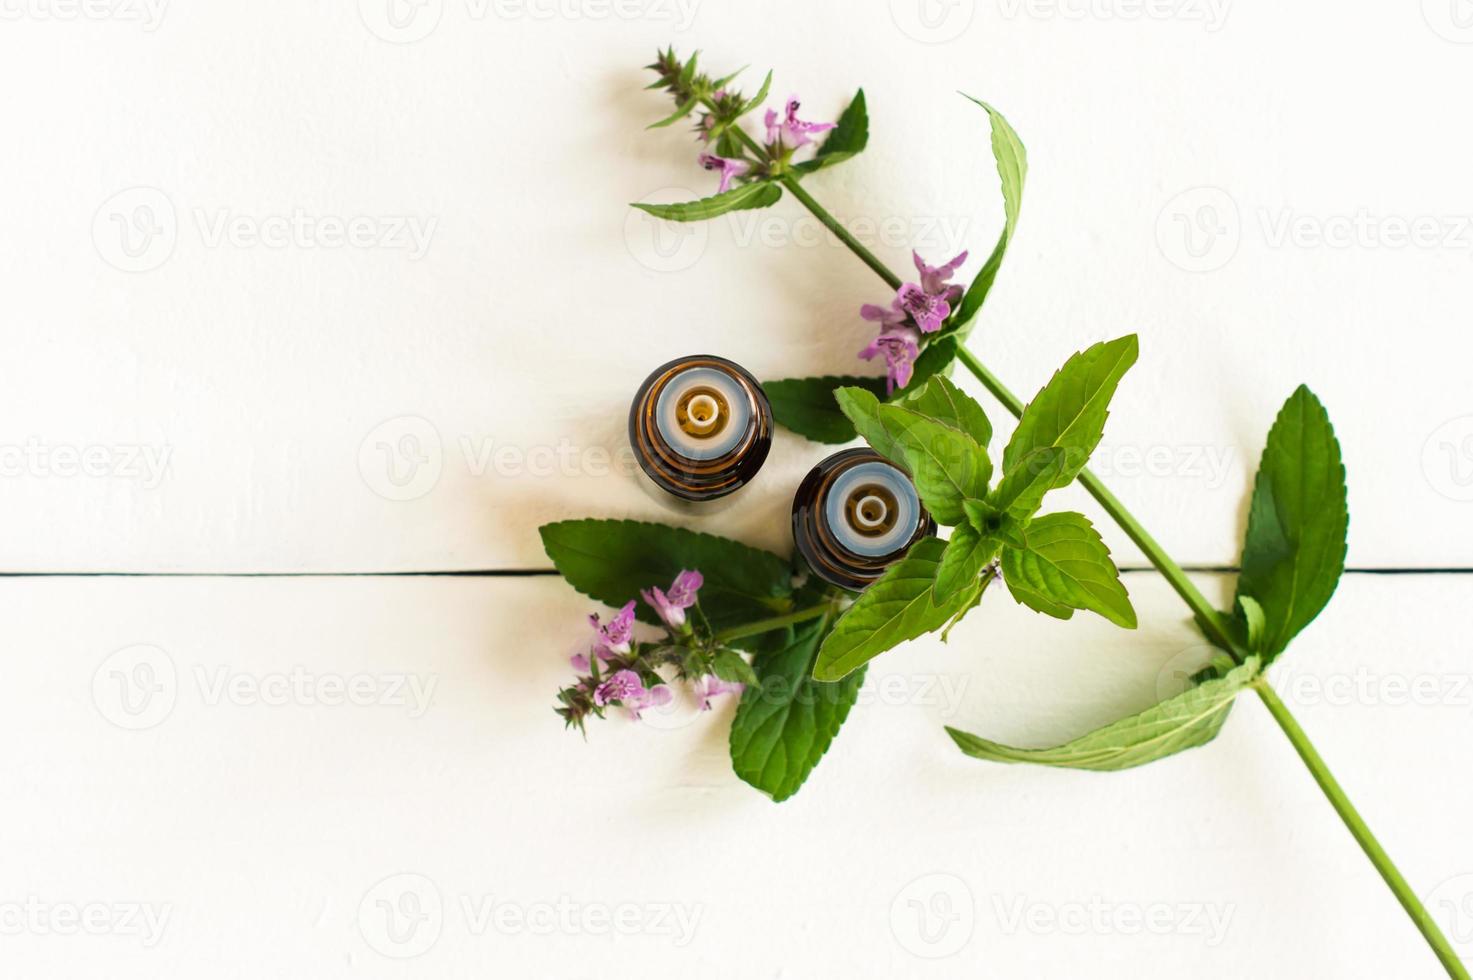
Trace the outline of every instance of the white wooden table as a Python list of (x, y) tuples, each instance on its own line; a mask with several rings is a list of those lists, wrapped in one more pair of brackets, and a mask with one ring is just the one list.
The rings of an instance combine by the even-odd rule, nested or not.
[[(859, 85), (868, 91), (873, 137), (866, 153), (808, 186), (890, 264), (989, 250), (1002, 218), (983, 115), (953, 91), (983, 96), (1009, 115), (1032, 162), (1019, 232), (972, 349), (1025, 396), (1076, 348), (1134, 330), (1143, 352), (1119, 394), (1095, 468), (1213, 597), (1229, 597), (1252, 470), (1278, 404), (1303, 381), (1328, 405), (1348, 461), (1353, 572), (1274, 679), (1403, 870), (1473, 961), (1473, 788), (1460, 776), (1473, 741), (1468, 568), (1473, 568), (1472, 201), (1467, 179), (1473, 31), (1446, 3), (1382, 5), (1006, 0), (776, 3), (699, 0), (361, 0), (330, 5), (17, 0), (0, 8), (0, 203), (7, 383), (0, 387), (0, 572), (8, 644), (0, 660), (1, 777), (0, 972), (7, 976), (775, 976), (1137, 975), (1438, 977), (1437, 965), (1257, 703), (1246, 699), (1214, 745), (1114, 777), (989, 766), (960, 757), (940, 729), (947, 722), (1025, 745), (1058, 741), (1147, 705), (1200, 642), (1154, 572), (1127, 573), (1142, 629), (1044, 621), (996, 596), (951, 641), (910, 643), (875, 664), (851, 721), (800, 795), (776, 807), (730, 775), (724, 710), (565, 734), (549, 709), (588, 604), (554, 576), (403, 577), (407, 571), (545, 571), (536, 526), (575, 515), (673, 520), (633, 485), (622, 459), (627, 399), (648, 369), (680, 353), (719, 352), (764, 378), (850, 371), (871, 330), (855, 313), (886, 290), (793, 203), (689, 229), (655, 226), (626, 204), (698, 196), (712, 186), (683, 127), (645, 132), (665, 107), (638, 68), (667, 42), (801, 94), (812, 118), (832, 118)], [(786, 434), (741, 504), (698, 526), (786, 553), (791, 490), (826, 450)], [(1123, 566), (1144, 561), (1103, 517), (1097, 521)]]

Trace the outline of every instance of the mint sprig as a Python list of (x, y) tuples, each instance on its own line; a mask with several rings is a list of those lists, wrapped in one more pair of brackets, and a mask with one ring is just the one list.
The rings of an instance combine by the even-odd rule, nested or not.
[[(896, 644), (940, 627), (946, 631), (978, 604), (998, 574), (1032, 606), (1062, 617), (1082, 607), (1129, 626), (1136, 619), (1102, 540), (1079, 514), (1038, 515), (1049, 492), (1076, 481), (1097, 500), (1188, 606), (1197, 625), (1222, 653), (1194, 677), (1186, 693), (1053, 749), (1017, 749), (954, 730), (951, 735), (967, 753), (990, 760), (1106, 770), (1139, 765), (1212, 741), (1238, 694), (1252, 688), (1451, 977), (1468, 980), (1468, 972), (1416, 894), (1384, 851), (1263, 672), (1325, 607), (1343, 572), (1348, 515), (1341, 451), (1322, 405), (1303, 387), (1288, 401), (1271, 431), (1255, 487), (1235, 604), (1230, 614), (1217, 611), (1164, 548), (1085, 465), (1101, 436), (1110, 399), (1137, 354), (1134, 338), (1124, 338), (1077, 354), (1027, 407), (964, 345), (996, 283), (1016, 230), (1027, 171), (1026, 150), (1009, 122), (988, 103), (971, 99), (986, 112), (1004, 205), (1004, 225), (994, 250), (940, 327), (924, 336), (908, 382), (889, 365), (904, 389), (884, 399), (870, 386), (834, 376), (776, 382), (794, 394), (778, 411), (778, 421), (822, 441), (842, 441), (851, 426), (885, 456), (910, 467), (926, 501), (954, 520), (950, 542), (924, 539), (830, 627), (834, 600), (730, 627), (763, 651), (781, 637), (785, 671), (806, 662), (813, 645), (813, 678), (858, 683), (858, 668)], [(858, 240), (799, 183), (800, 178), (851, 155), (868, 142), (868, 105), (861, 91), (813, 160), (794, 164), (789, 153), (769, 154), (734, 122), (760, 103), (717, 91), (691, 61), (682, 64), (671, 50), (657, 59), (658, 87), (670, 89), (680, 117), (698, 110), (719, 154), (741, 153), (752, 165), (740, 185), (772, 181), (800, 203), (894, 291), (903, 280)], [(911, 396), (945, 374), (958, 361), (1020, 422), (993, 475), (986, 437), (962, 413), (941, 403), (942, 388), (914, 400)], [(751, 780), (778, 799), (802, 783), (783, 761), (807, 743), (818, 725), (782, 723), (777, 730), (794, 733), (763, 747), (739, 772), (773, 774)], [(824, 626), (808, 626), (800, 642), (794, 624), (821, 617)], [(735, 621), (756, 612), (750, 604), (730, 616)], [(751, 602), (737, 589), (735, 602)]]
[[(1092, 611), (1125, 628), (1136, 627), (1136, 615), (1106, 545), (1086, 517), (1070, 513), (1036, 516), (1047, 493), (1073, 481), (1101, 440), (1112, 396), (1138, 353), (1134, 335), (1094, 346), (1071, 357), (1025, 409), (1002, 457), (1003, 474), (994, 488), (988, 448), (993, 427), (979, 404), (940, 374), (894, 403), (883, 403), (870, 390), (841, 388), (835, 399), (855, 427), (876, 450), (909, 470), (922, 500), (938, 522), (955, 528), (935, 566), (932, 600), (939, 605), (980, 590), (984, 577), (994, 575), (993, 560), (998, 560), (1004, 581), (1015, 600), (1041, 613), (1068, 620), (1076, 610)], [(885, 651), (871, 638), (862, 647), (870, 657)], [(935, 629), (951, 618), (949, 614), (932, 624)], [(911, 638), (894, 631), (895, 642)]]

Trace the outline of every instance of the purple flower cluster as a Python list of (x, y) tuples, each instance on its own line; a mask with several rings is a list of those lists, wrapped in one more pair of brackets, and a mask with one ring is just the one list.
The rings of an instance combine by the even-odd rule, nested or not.
[[(669, 685), (661, 681), (655, 667), (676, 665), (684, 678), (694, 681), (692, 692), (701, 710), (710, 710), (713, 697), (742, 692), (743, 685), (722, 680), (713, 674), (688, 670), (690, 653), (704, 651), (707, 658), (716, 644), (709, 636), (698, 635), (687, 613), (695, 607), (704, 579), (699, 571), (680, 571), (667, 591), (656, 587), (641, 591), (643, 599), (667, 627), (665, 641), (642, 644), (634, 638), (636, 602), (631, 600), (606, 622), (595, 613), (588, 618), (594, 633), (587, 651), (574, 654), (569, 661), (580, 676), (575, 684), (559, 693), (560, 713), (570, 725), (579, 725), (588, 714), (602, 715), (604, 708), (617, 705), (637, 719), (644, 710), (669, 705), (675, 697)], [(709, 659), (693, 661), (709, 665)]]
[(880, 324), (881, 331), (878, 337), (859, 352), (859, 358), (869, 360), (881, 355), (886, 360), (888, 391), (905, 387), (911, 380), (914, 362), (919, 354), (922, 335), (936, 332), (942, 327), (963, 294), (962, 286), (948, 282), (968, 257), (964, 251), (949, 262), (935, 267), (928, 265), (917, 252), (912, 254), (921, 282), (903, 282), (888, 308), (868, 303), (861, 307), (860, 315), (863, 319)]
[(665, 706), (674, 698), (668, 685), (660, 684), (647, 688), (639, 674), (627, 668), (616, 672), (595, 688), (593, 696), (594, 704), (602, 707), (611, 703), (619, 703), (628, 710), (633, 718), (638, 718), (645, 708)]
[[(826, 132), (836, 127), (837, 123), (814, 123), (797, 118), (801, 103), (797, 96), (791, 96), (781, 114), (775, 109), (768, 109), (765, 114), (766, 140), (766, 155), (773, 161), (786, 164), (794, 151), (812, 143), (814, 134)], [(753, 162), (745, 159), (720, 155), (708, 149), (698, 154), (698, 161), (705, 170), (719, 172), (718, 194), (730, 190), (733, 180), (752, 174), (754, 168)], [(709, 146), (714, 133), (719, 131), (714, 117), (708, 114), (702, 117), (697, 129), (700, 140)], [(719, 106), (725, 99), (726, 91), (714, 92), (713, 99)], [(728, 125), (738, 125), (733, 119)]]

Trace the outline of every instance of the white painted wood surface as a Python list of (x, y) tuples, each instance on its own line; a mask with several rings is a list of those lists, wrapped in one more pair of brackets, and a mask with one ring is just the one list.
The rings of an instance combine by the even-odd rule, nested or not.
[[(995, 766), (961, 757), (940, 729), (949, 723), (1022, 744), (1048, 744), (1142, 707), (1199, 655), (1176, 600), (1152, 574), (1128, 577), (1143, 625), (1134, 635), (1087, 617), (1060, 625), (994, 597), (944, 645), (911, 643), (874, 664), (860, 704), (802, 793), (775, 807), (731, 775), (724, 742), (728, 711), (596, 724), (585, 743), (550, 712), (552, 692), (570, 674), (561, 652), (581, 640), (586, 602), (556, 579), (32, 579), (0, 581), (0, 608), (9, 627), (0, 708), (6, 806), (0, 808), (0, 954), (6, 976), (491, 976), (712, 977), (1199, 976), (1438, 977), (1437, 966), (1258, 703), (1245, 697), (1216, 744), (1137, 771), (1103, 776)], [(1467, 612), (1451, 614), (1466, 585), (1448, 577), (1350, 577), (1326, 614), (1303, 637), (1276, 681), (1391, 853), (1472, 955), (1473, 789), (1458, 773), (1473, 743)], [(96, 906), (102, 936), (15, 925), (28, 901), (39, 913)], [(421, 896), (421, 929), (389, 932), (381, 899), (397, 910), (406, 889)], [(147, 905), (163, 924), (156, 936), (120, 919), (126, 904)], [(333, 704), (339, 684), (369, 704)], [(1224, 577), (1201, 578), (1210, 595), (1225, 593)]]
[[(865, 85), (874, 129), (869, 152), (808, 185), (885, 260), (904, 272), (912, 245), (936, 259), (968, 246), (976, 270), (1002, 219), (982, 116), (952, 91), (984, 96), (1008, 114), (1031, 151), (1020, 232), (972, 347), (1020, 394), (1030, 395), (1071, 351), (1134, 330), (1143, 356), (1123, 387), (1095, 468), (1183, 563), (1234, 564), (1250, 474), (1277, 406), (1302, 381), (1330, 407), (1350, 469), (1353, 566), (1473, 567), (1473, 429), (1468, 102), (1473, 36), (1454, 5), (1095, 0), (811, 0), (353, 0), (337, 4), (20, 0), (0, 4), (0, 197), (6, 385), (0, 386), (0, 571), (392, 571), (545, 568), (535, 526), (575, 515), (678, 519), (638, 491), (621, 463), (627, 400), (648, 369), (684, 352), (724, 353), (764, 378), (851, 371), (870, 331), (854, 312), (885, 289), (793, 203), (696, 228), (657, 227), (626, 205), (708, 192), (687, 132), (642, 130), (666, 108), (637, 67), (670, 41), (720, 67), (776, 68), (775, 98), (799, 91), (812, 118), (831, 118)], [(959, 757), (940, 729), (948, 722), (1020, 744), (1049, 744), (1143, 707), (1203, 652), (1158, 578), (1131, 574), (1142, 630), (1040, 620), (996, 596), (952, 640), (911, 644), (874, 665), (863, 702), (802, 794), (776, 808), (730, 775), (723, 710), (564, 734), (549, 708), (587, 604), (556, 578), (0, 578), (7, 644), (0, 661), (0, 780), (0, 973), (8, 976), (796, 976), (1439, 976), (1435, 963), (1259, 706), (1246, 699), (1214, 746), (1129, 774), (1097, 776), (989, 766)], [(1275, 679), (1381, 839), (1468, 957), (1473, 958), (1473, 790), (1457, 775), (1473, 741), (1466, 577), (1352, 575)], [(782, 433), (758, 483), (704, 528), (785, 552), (791, 490), (826, 450)], [(1102, 521), (1122, 564), (1140, 556)]]
[[(1379, 5), (1048, 0), (736, 3), (697, 0), (375, 0), (326, 5), (20, 1), (5, 6), (0, 62), (6, 144), (0, 188), (8, 375), (0, 397), (0, 567), (12, 570), (373, 570), (544, 566), (534, 525), (577, 514), (658, 515), (607, 461), (623, 449), (622, 415), (637, 381), (663, 359), (700, 350), (730, 355), (764, 377), (854, 370), (869, 329), (854, 312), (884, 288), (793, 204), (696, 229), (655, 228), (626, 202), (709, 190), (687, 132), (642, 130), (666, 109), (638, 69), (662, 43), (703, 49), (712, 67), (775, 67), (775, 96), (801, 91), (814, 118), (833, 117), (857, 86), (867, 86), (874, 126), (870, 151), (810, 186), (890, 263), (904, 269), (911, 244), (936, 257), (969, 246), (974, 270), (995, 239), (1001, 214), (982, 114), (952, 93), (965, 88), (1002, 106), (1027, 142), (1033, 160), (1020, 232), (974, 347), (1019, 392), (1030, 394), (1070, 352), (1101, 338), (1138, 330), (1143, 358), (1121, 392), (1099, 468), (1185, 563), (1233, 563), (1247, 479), (1277, 405), (1302, 381), (1324, 397), (1344, 441), (1351, 476), (1353, 565), (1468, 565), (1473, 481), (1473, 406), (1468, 385), (1473, 200), (1467, 185), (1470, 35), (1439, 3)], [(824, 450), (784, 439), (753, 493), (721, 526), (761, 544), (786, 547), (782, 517), (795, 482)]]

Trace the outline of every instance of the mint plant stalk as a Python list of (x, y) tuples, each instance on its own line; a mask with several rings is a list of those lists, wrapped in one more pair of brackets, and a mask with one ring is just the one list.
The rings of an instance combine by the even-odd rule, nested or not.
[[(1261, 698), (1324, 793), (1452, 977), (1468, 979), (1467, 970), (1267, 680), (1266, 672), (1328, 603), (1344, 570), (1348, 522), (1344, 465), (1327, 411), (1303, 386), (1286, 401), (1271, 430), (1255, 481), (1233, 609), (1216, 610), (1157, 541), (1085, 465), (1102, 438), (1110, 401), (1138, 356), (1137, 339), (1129, 335), (1076, 352), (1026, 405), (964, 347), (999, 273), (1019, 217), (1027, 168), (1025, 146), (1003, 116), (983, 101), (1004, 202), (1004, 228), (980, 271), (966, 287), (952, 282), (968, 253), (934, 265), (917, 253), (915, 278), (904, 280), (861, 244), (803, 187), (803, 179), (863, 152), (868, 142), (867, 103), (861, 89), (835, 123), (804, 121), (797, 97), (764, 112), (760, 140), (744, 127), (771, 91), (771, 72), (751, 99), (734, 89), (735, 76), (712, 79), (668, 49), (650, 67), (677, 107), (658, 127), (691, 118), (701, 147), (695, 162), (717, 175), (714, 195), (680, 205), (635, 205), (666, 221), (702, 221), (736, 210), (770, 207), (790, 193), (893, 291), (886, 303), (864, 303), (856, 312), (879, 332), (856, 356), (883, 362), (887, 376), (843, 375), (775, 380), (765, 384), (778, 423), (819, 442), (842, 443), (859, 437), (910, 473), (925, 506), (950, 534), (922, 540), (858, 597), (815, 582), (779, 557), (723, 539), (655, 525), (600, 521), (562, 522), (542, 529), (549, 555), (568, 582), (596, 600), (623, 609), (609, 624), (596, 621), (591, 654), (575, 656), (573, 665), (594, 670), (560, 695), (560, 712), (573, 725), (613, 704), (637, 713), (663, 702), (663, 678), (718, 684), (721, 691), (741, 689), (730, 740), (734, 772), (778, 801), (797, 791), (832, 742), (855, 700), (866, 663), (904, 641), (953, 626), (1000, 586), (1020, 605), (1064, 621), (1081, 611), (1133, 630), (1138, 618), (1106, 545), (1087, 517), (1047, 506), (1051, 492), (1078, 481), (1166, 578), (1220, 654), (1197, 674), (1186, 692), (1059, 746), (1023, 749), (948, 728), (960, 751), (985, 761), (1108, 771), (1143, 765), (1210, 742), (1222, 728), (1238, 695), (1250, 689)], [(960, 362), (1019, 423), (999, 458), (990, 455), (992, 427), (984, 409), (946, 376)], [(662, 640), (631, 639), (636, 615), (666, 628)], [(680, 616), (654, 585), (674, 577)], [(700, 614), (687, 626), (684, 609)]]

